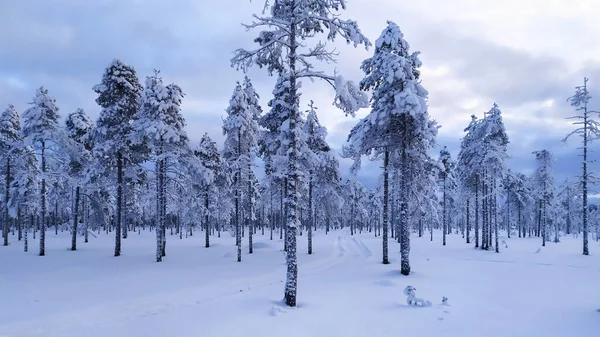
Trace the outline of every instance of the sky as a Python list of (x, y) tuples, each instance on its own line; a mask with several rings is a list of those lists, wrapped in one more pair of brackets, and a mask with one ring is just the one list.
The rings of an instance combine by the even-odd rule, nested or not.
[[(600, 110), (600, 24), (596, 14), (600, 12), (600, 1), (588, 0), (349, 0), (341, 17), (357, 20), (364, 35), (375, 41), (390, 19), (399, 25), (412, 49), (421, 52), (423, 85), (429, 92), (429, 112), (441, 125), (438, 140), (440, 148), (447, 145), (455, 157), (465, 128), (473, 114), (480, 117), (496, 102), (501, 108), (509, 138), (510, 167), (529, 175), (536, 166), (532, 152), (546, 148), (554, 153), (557, 183), (580, 173), (579, 139), (574, 138), (565, 144), (560, 140), (573, 128), (565, 118), (574, 114), (566, 100), (587, 75), (593, 99), (590, 108)], [(116, 57), (136, 67), (141, 82), (156, 69), (160, 69), (165, 81), (177, 83), (186, 93), (183, 110), (189, 136), (196, 143), (205, 131), (220, 143), (223, 139), (221, 125), (235, 82), (243, 79), (244, 74), (230, 67), (230, 60), (236, 48), (252, 48), (257, 31), (246, 31), (241, 24), (252, 22), (252, 14), (262, 11), (264, 0), (88, 0), (0, 0), (0, 109), (13, 103), (20, 112), (27, 108), (37, 88), (43, 84), (56, 99), (63, 117), (78, 108), (83, 108), (95, 118), (99, 112), (92, 86), (100, 82), (104, 70)], [(339, 151), (351, 128), (369, 109), (360, 110), (356, 118), (347, 117), (332, 105), (333, 90), (324, 83), (305, 81), (302, 88), (301, 109), (306, 108), (309, 100), (314, 100), (319, 109), (319, 118), (329, 131), (328, 141)], [(374, 51), (339, 43), (333, 43), (339, 55), (336, 65), (322, 65), (322, 69), (339, 72), (347, 79), (358, 81), (363, 77), (359, 64)], [(265, 110), (275, 81), (262, 69), (253, 68), (249, 72)], [(367, 162), (358, 177), (367, 185), (373, 186), (379, 174), (379, 164)], [(596, 160), (598, 145), (592, 144), (591, 158)], [(341, 167), (346, 174), (350, 163), (344, 160)]]

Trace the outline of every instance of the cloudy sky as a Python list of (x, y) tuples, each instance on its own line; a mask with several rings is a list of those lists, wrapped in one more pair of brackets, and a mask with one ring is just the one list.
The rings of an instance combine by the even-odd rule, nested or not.
[[(430, 114), (441, 123), (439, 144), (449, 146), (455, 156), (462, 133), (472, 114), (480, 116), (496, 102), (501, 106), (510, 139), (511, 167), (529, 174), (534, 166), (532, 151), (547, 148), (555, 153), (557, 181), (578, 173), (577, 138), (565, 146), (560, 140), (572, 128), (564, 118), (573, 113), (566, 100), (586, 76), (590, 77), (590, 88), (596, 100), (591, 106), (600, 108), (600, 36), (600, 2), (591, 0), (428, 0), (411, 1), (391, 0), (348, 0), (348, 9), (342, 16), (357, 20), (363, 32), (374, 42), (389, 19), (396, 22), (402, 29), (412, 49), (422, 51), (422, 81), (429, 93)], [(251, 21), (251, 15), (261, 11), (264, 0), (86, 0), (0, 0), (0, 108), (12, 103), (23, 112), (38, 86), (44, 85), (57, 100), (63, 116), (81, 107), (96, 117), (99, 111), (91, 87), (100, 81), (104, 68), (116, 57), (136, 66), (141, 80), (155, 69), (160, 69), (166, 81), (178, 83), (186, 93), (184, 112), (191, 139), (198, 140), (204, 131), (220, 141), (222, 117), (235, 83), (244, 76), (230, 67), (229, 61), (235, 48), (250, 47), (257, 32), (246, 32), (240, 23)], [(305, 82), (303, 88), (302, 105), (312, 98), (319, 107), (321, 121), (329, 130), (329, 140), (338, 150), (356, 121), (332, 107), (333, 92), (325, 84)], [(339, 60), (335, 66), (347, 79), (361, 80), (360, 62), (373, 52), (338, 44)], [(254, 69), (249, 72), (265, 106), (275, 81), (261, 70)], [(378, 174), (377, 164), (364, 166), (361, 179), (370, 186)]]

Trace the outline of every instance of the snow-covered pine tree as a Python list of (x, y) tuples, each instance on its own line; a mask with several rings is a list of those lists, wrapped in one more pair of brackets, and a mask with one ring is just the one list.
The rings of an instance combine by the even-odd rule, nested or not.
[(427, 91), (421, 86), (419, 69), (421, 62), (418, 57), (419, 52), (410, 53), (409, 47), (400, 29), (395, 23), (388, 21), (387, 26), (376, 41), (374, 57), (364, 60), (361, 67), (366, 76), (360, 83), (360, 89), (373, 91), (371, 112), (356, 125), (350, 132), (346, 154), (353, 155), (355, 162), (353, 170), (360, 168), (361, 155), (371, 155), (373, 159), (383, 157), (383, 263), (388, 264), (387, 232), (389, 208), (389, 168), (392, 151), (397, 155), (400, 172), (401, 188), (399, 192), (401, 239), (402, 250), (401, 257), (401, 271), (405, 276), (410, 273), (409, 253), (410, 249), (410, 239), (408, 202), (412, 187), (410, 181), (428, 173), (423, 168), (424, 163), (429, 160), (427, 152), (434, 145), (437, 132), (436, 121), (430, 120), (427, 110)]
[(104, 72), (101, 83), (94, 86), (93, 90), (97, 93), (96, 103), (102, 107), (96, 126), (94, 134), (94, 155), (104, 169), (104, 175), (110, 175), (116, 173), (117, 182), (116, 187), (115, 249), (114, 256), (121, 256), (121, 232), (124, 214), (123, 200), (124, 188), (124, 168), (128, 159), (132, 154), (131, 138), (133, 131), (131, 123), (140, 104), (140, 96), (142, 89), (134, 68), (120, 60), (114, 60)]
[(71, 250), (75, 252), (77, 243), (78, 224), (82, 218), (79, 216), (80, 210), (80, 194), (87, 167), (91, 161), (91, 152), (92, 148), (91, 137), (94, 124), (91, 118), (87, 115), (83, 109), (77, 109), (76, 111), (68, 115), (65, 124), (66, 133), (70, 140), (68, 143), (68, 150), (70, 159), (69, 164), (69, 175), (75, 187), (75, 195), (73, 203), (73, 209)]
[(41, 86), (37, 91), (31, 105), (23, 114), (23, 127), (22, 132), (26, 146), (31, 145), (39, 155), (41, 160), (41, 187), (40, 242), (39, 256), (45, 256), (45, 233), (47, 225), (47, 178), (46, 176), (48, 155), (46, 151), (57, 144), (57, 137), (60, 137), (59, 133), (60, 129), (58, 121), (60, 117), (58, 113), (59, 109), (54, 98), (48, 94), (48, 90)]
[(308, 237), (308, 254), (312, 254), (313, 250), (312, 239), (312, 232), (314, 225), (315, 215), (313, 197), (314, 185), (318, 175), (329, 174), (321, 169), (327, 167), (321, 164), (327, 160), (331, 150), (325, 139), (327, 134), (326, 130), (320, 123), (316, 112), (317, 108), (311, 100), (304, 125), (304, 133), (306, 136), (306, 143), (310, 152), (307, 156), (305, 164), (309, 173), (308, 190), (308, 215), (309, 219), (307, 227)]
[(222, 159), (217, 147), (217, 143), (212, 140), (206, 132), (202, 137), (198, 146), (194, 153), (199, 159), (202, 164), (210, 173), (210, 177), (197, 184), (201, 192), (204, 202), (203, 208), (204, 216), (205, 240), (205, 247), (210, 248), (210, 241), (209, 237), (210, 231), (210, 208), (214, 205), (215, 197), (218, 192), (218, 188), (215, 182), (218, 176), (222, 174), (223, 168)]
[(592, 97), (589, 92), (587, 86), (588, 78), (584, 78), (584, 84), (581, 86), (577, 86), (575, 94), (568, 99), (572, 107), (574, 107), (578, 114), (568, 118), (574, 120), (575, 129), (562, 140), (565, 142), (572, 136), (576, 134), (582, 136), (582, 174), (579, 179), (582, 189), (582, 209), (583, 255), (589, 255), (588, 238), (589, 233), (588, 214), (588, 181), (589, 177), (588, 168), (588, 143), (600, 136), (600, 123), (591, 116), (599, 112), (588, 110), (588, 104)]
[(483, 189), (485, 193), (484, 201), (486, 206), (483, 210), (484, 218), (484, 226), (485, 234), (483, 242), (485, 244), (483, 248), (488, 250), (492, 242), (492, 233), (494, 233), (496, 244), (494, 244), (496, 252), (500, 251), (497, 243), (498, 239), (497, 204), (497, 198), (501, 190), (499, 187), (500, 182), (504, 180), (508, 173), (507, 158), (508, 160), (507, 147), (509, 142), (504, 125), (500, 108), (495, 102), (493, 107), (486, 113), (481, 125), (483, 149), (482, 166), (484, 172)]
[(442, 215), (443, 237), (443, 245), (446, 246), (446, 236), (448, 233), (449, 226), (448, 221), (448, 207), (447, 203), (450, 196), (449, 190), (453, 190), (452, 186), (454, 185), (454, 174), (455, 164), (446, 146), (440, 151), (440, 155), (438, 161), (440, 168), (439, 173), (439, 177), (441, 181), (442, 188)]
[(34, 219), (38, 213), (40, 208), (40, 191), (41, 175), (39, 162), (36, 155), (35, 150), (32, 146), (24, 146), (23, 149), (15, 159), (15, 172), (11, 183), (9, 204), (12, 215), (20, 213), (25, 220), (25, 225), (23, 229), (24, 251), (28, 252), (28, 232), (30, 228), (35, 228), (34, 223)]
[[(265, 113), (259, 120), (259, 126), (262, 128), (258, 142), (258, 149), (265, 166), (265, 174), (269, 184), (270, 196), (277, 195), (280, 201), (280, 205), (283, 205), (283, 193), (285, 181), (281, 163), (284, 158), (279, 158), (278, 155), (281, 145), (279, 141), (280, 126), (283, 124), (282, 113), (285, 109), (289, 109), (289, 85), (287, 85), (287, 76), (280, 74), (273, 89), (273, 97), (268, 103), (270, 110)], [(276, 221), (276, 214), (278, 214), (280, 234), (281, 236), (284, 226), (283, 211), (283, 207), (275, 207), (273, 200), (270, 201), (271, 222), (271, 232), (273, 232)]]
[(554, 181), (554, 176), (552, 169), (554, 159), (552, 155), (547, 149), (533, 152), (536, 158), (537, 166), (533, 176), (533, 179), (535, 188), (536, 202), (538, 205), (538, 222), (542, 238), (542, 246), (545, 246), (548, 238), (548, 224), (551, 220), (548, 215), (554, 203), (555, 190)]
[[(325, 43), (319, 41), (312, 47), (306, 45), (320, 34), (326, 32), (326, 39), (332, 41), (338, 36), (355, 45), (361, 44), (370, 45), (369, 41), (360, 31), (355, 21), (341, 19), (338, 12), (346, 8), (346, 0), (266, 0), (263, 12), (271, 11), (263, 16), (255, 16), (256, 21), (245, 26), (249, 29), (264, 28), (255, 40), (260, 47), (251, 51), (238, 48), (231, 64), (244, 71), (253, 64), (266, 67), (269, 73), (286, 73), (286, 77), (289, 82), (289, 108), (280, 129), (281, 137), (285, 142), (287, 148), (285, 152), (287, 160), (285, 174), (287, 187), (286, 210), (286, 225), (290, 240), (287, 251), (287, 271), (285, 292), (285, 301), (288, 306), (296, 307), (297, 282), (296, 231), (299, 224), (297, 187), (300, 173), (298, 169), (299, 124), (299, 81), (303, 78), (321, 78), (336, 88), (335, 104), (346, 112), (352, 114), (366, 105), (366, 98), (353, 83), (347, 82), (340, 76), (330, 76), (313, 68), (311, 60), (323, 61), (334, 61), (335, 53), (328, 49)], [(301, 52), (305, 47), (307, 52)]]
[(10, 187), (15, 174), (15, 162), (17, 158), (22, 152), (20, 119), (18, 113), (13, 105), (9, 105), (7, 109), (3, 111), (0, 117), (0, 167), (3, 167), (5, 182), (4, 209), (2, 213), (3, 218), (3, 226), (2, 233), (4, 246), (8, 246), (8, 235), (10, 223), (9, 209)]
[(565, 234), (569, 235), (572, 233), (574, 226), (574, 218), (573, 214), (575, 209), (575, 204), (578, 194), (577, 188), (575, 183), (569, 179), (566, 179), (564, 183), (561, 186), (557, 196), (559, 198), (562, 208), (565, 227)]
[[(259, 135), (257, 119), (256, 107), (251, 104), (251, 98), (248, 97), (248, 92), (247, 87), (243, 88), (241, 84), (237, 83), (229, 103), (227, 110), (227, 116), (223, 122), (223, 133), (226, 137), (224, 144), (223, 157), (228, 164), (235, 186), (235, 219), (234, 219), (236, 234), (237, 256), (238, 262), (241, 262), (241, 241), (242, 227), (241, 216), (242, 210), (240, 209), (243, 195), (242, 187), (245, 181), (250, 187), (251, 181), (253, 160), (254, 158), (254, 149), (257, 145), (257, 141)], [(245, 194), (250, 198), (249, 192)]]
[(253, 254), (253, 240), (254, 226), (256, 219), (256, 201), (260, 196), (259, 185), (253, 170), (254, 160), (258, 151), (258, 142), (260, 138), (260, 129), (258, 123), (263, 112), (259, 102), (259, 96), (256, 92), (252, 84), (250, 79), (246, 76), (244, 80), (244, 84), (243, 88), (247, 101), (247, 106), (252, 117), (248, 126), (247, 132), (251, 133), (249, 139), (250, 143), (246, 145), (248, 153), (248, 161), (246, 169), (247, 181), (247, 191), (245, 200), (246, 206), (245, 212), (246, 225), (248, 228), (248, 250), (249, 254)]
[(167, 169), (171, 162), (177, 159), (188, 147), (188, 137), (184, 129), (185, 121), (181, 113), (181, 106), (184, 95), (180, 87), (174, 84), (164, 85), (159, 71), (155, 70), (154, 75), (146, 78), (145, 87), (142, 94), (142, 104), (136, 115), (133, 125), (133, 144), (139, 147), (146, 145), (153, 155), (155, 161), (157, 184), (157, 226), (156, 235), (157, 239), (156, 256), (156, 261), (161, 262), (166, 250), (167, 187)]
[[(464, 130), (467, 134), (462, 138), (458, 159), (457, 168), (458, 176), (464, 196), (466, 205), (465, 209), (466, 213), (466, 243), (470, 243), (470, 228), (474, 229), (475, 248), (479, 248), (479, 237), (479, 183), (480, 179), (479, 174), (481, 158), (480, 157), (480, 142), (479, 131), (480, 121), (472, 114), (470, 123)], [(471, 195), (474, 195), (474, 199), (471, 203)], [(471, 224), (470, 218), (473, 218), (473, 224)], [(474, 216), (470, 215), (474, 212)]]

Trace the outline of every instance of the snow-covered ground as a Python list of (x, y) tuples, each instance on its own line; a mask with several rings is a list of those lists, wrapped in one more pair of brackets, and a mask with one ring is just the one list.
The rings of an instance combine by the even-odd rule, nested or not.
[[(600, 252), (600, 244), (591, 241), (592, 257), (580, 255), (580, 240), (567, 237), (538, 251), (542, 243), (537, 239), (507, 239), (500, 254), (475, 250), (458, 235), (450, 235), (448, 246), (442, 247), (439, 241), (430, 242), (428, 237), (412, 237), (412, 274), (408, 277), (400, 275), (397, 245), (392, 243), (391, 265), (381, 265), (381, 241), (368, 233), (351, 236), (346, 230), (328, 234), (318, 231), (315, 238), (315, 255), (306, 255), (306, 236), (299, 237), (299, 307), (291, 310), (281, 304), (285, 266), (281, 240), (268, 241), (268, 236), (255, 235), (255, 254), (243, 256), (243, 263), (236, 263), (234, 241), (227, 232), (222, 239), (214, 238), (210, 249), (203, 248), (203, 234), (198, 232), (193, 238), (180, 240), (175, 236), (168, 236), (166, 259), (161, 263), (154, 262), (154, 233), (131, 234), (123, 245), (123, 257), (112, 257), (113, 236), (102, 235), (87, 244), (80, 243), (78, 252), (68, 251), (69, 237), (65, 232), (57, 236), (49, 232), (45, 257), (36, 256), (36, 241), (31, 240), (29, 253), (23, 253), (21, 244), (11, 238), (12, 246), (0, 248), (0, 336), (80, 337), (91, 336), (131, 337), (172, 336), (299, 336), (374, 337), (383, 336), (572, 337), (599, 336), (600, 328)], [(432, 307), (407, 307), (402, 291), (408, 284), (417, 288), (417, 295), (433, 303)], [(441, 305), (442, 296), (448, 297), (448, 305)]]

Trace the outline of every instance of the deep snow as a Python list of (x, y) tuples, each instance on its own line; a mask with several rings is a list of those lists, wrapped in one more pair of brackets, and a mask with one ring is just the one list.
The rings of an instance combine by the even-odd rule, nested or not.
[[(456, 234), (448, 236), (448, 246), (443, 247), (438, 239), (412, 237), (412, 274), (408, 277), (400, 275), (398, 245), (391, 241), (391, 265), (381, 265), (381, 241), (368, 232), (352, 236), (346, 230), (329, 233), (316, 231), (313, 256), (306, 255), (306, 236), (299, 237), (299, 307), (291, 310), (281, 304), (285, 267), (281, 240), (268, 241), (268, 236), (255, 235), (254, 255), (244, 255), (242, 264), (236, 262), (234, 239), (226, 232), (222, 238), (211, 237), (213, 246), (205, 249), (202, 232), (188, 239), (179, 240), (178, 236), (168, 236), (167, 255), (162, 263), (154, 262), (154, 233), (131, 234), (123, 243), (123, 257), (111, 257), (114, 238), (103, 234), (86, 244), (80, 243), (78, 252), (69, 252), (69, 234), (48, 232), (46, 257), (35, 255), (37, 240), (30, 240), (30, 253), (23, 253), (21, 243), (11, 236), (11, 246), (0, 248), (0, 336), (41, 336), (45, 337), (92, 336), (130, 337), (135, 336), (233, 336), (242, 333), (246, 336), (332, 336), (347, 337), (410, 336), (563, 337), (598, 336), (600, 329), (600, 254), (586, 257), (580, 254), (580, 239), (564, 237), (561, 243), (541, 247), (540, 239), (507, 239), (500, 254), (475, 250)], [(408, 285), (415, 286), (418, 296), (434, 303), (431, 307), (418, 308), (408, 307), (402, 291)], [(600, 252), (599, 242), (591, 241), (591, 253)], [(443, 295), (448, 297), (448, 305), (441, 305)]]

